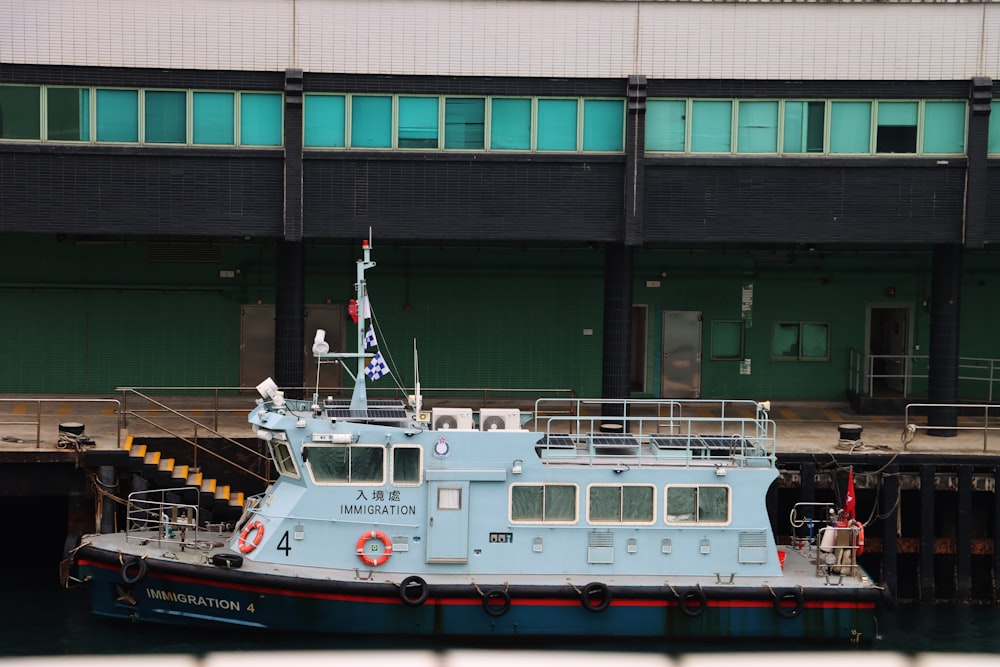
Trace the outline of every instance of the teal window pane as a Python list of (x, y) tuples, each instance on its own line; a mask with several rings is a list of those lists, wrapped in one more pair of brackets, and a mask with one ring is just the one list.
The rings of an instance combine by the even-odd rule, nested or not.
[(916, 153), (917, 145), (917, 126), (918, 102), (878, 102), (877, 108), (876, 153)]
[(799, 338), (800, 328), (798, 323), (779, 322), (774, 324), (772, 329), (771, 354), (771, 359), (797, 359), (799, 355)]
[(151, 143), (162, 143), (181, 144), (186, 143), (186, 120), (187, 116), (186, 103), (186, 93), (182, 91), (146, 91), (145, 96), (145, 108), (144, 121), (145, 141)]
[(437, 97), (400, 97), (398, 115), (398, 134), (397, 147), (402, 148), (434, 149), (438, 148), (438, 105), (439, 101)]
[(0, 86), (0, 139), (26, 139), (41, 140), (41, 109), (40, 94), (41, 88), (37, 86)]
[(514, 98), (493, 98), (491, 104), (491, 121), (490, 148), (494, 150), (529, 150), (531, 137), (531, 100)]
[(445, 149), (472, 149), (481, 150), (485, 148), (485, 98), (445, 98)]
[(619, 100), (584, 100), (583, 143), (583, 151), (592, 151), (621, 152), (624, 147), (624, 102)]
[(731, 152), (732, 124), (732, 101), (716, 101), (694, 100), (692, 104), (691, 139), (691, 152)]
[(738, 125), (737, 150), (741, 153), (775, 153), (777, 149), (778, 101), (740, 101), (738, 107)]
[(538, 99), (537, 118), (538, 127), (537, 146), (538, 150), (566, 151), (575, 151), (577, 147), (577, 100), (561, 99)]
[(830, 140), (830, 153), (870, 153), (871, 114), (871, 102), (843, 102), (833, 101), (831, 105)]
[(991, 104), (991, 111), (989, 129), (988, 148), (988, 152), (992, 154), (1000, 154), (1000, 102), (994, 101)]
[(234, 103), (234, 93), (224, 92), (193, 92), (193, 136), (195, 144), (233, 145), (235, 141)]
[(90, 141), (90, 90), (85, 88), (48, 88), (47, 93), (47, 136), (50, 141)]
[(743, 359), (743, 321), (713, 321), (711, 325), (711, 359)]
[(647, 103), (645, 147), (647, 151), (683, 152), (685, 147), (686, 100), (651, 100)]
[[(965, 154), (966, 119), (967, 115), (966, 103), (962, 101), (926, 101), (924, 111), (923, 142), (923, 153)], [(991, 113), (991, 138), (994, 118)]]
[(825, 102), (819, 101), (785, 101), (784, 110), (783, 152), (790, 153), (822, 153), (824, 149)]
[(304, 145), (308, 147), (345, 147), (345, 118), (346, 108), (345, 97), (341, 95), (320, 95), (306, 94), (304, 98)]
[(351, 101), (351, 146), (358, 147), (391, 148), (392, 120), (392, 98), (388, 96), (352, 96)]
[(825, 360), (829, 359), (829, 340), (830, 336), (829, 325), (825, 323), (802, 323), (801, 330), (801, 358), (808, 360)]
[(278, 146), (282, 145), (283, 126), (282, 121), (282, 104), (283, 98), (280, 93), (240, 93), (240, 144), (256, 146)]
[(115, 90), (99, 89), (96, 93), (96, 101), (97, 141), (112, 142), (138, 142), (138, 90)]

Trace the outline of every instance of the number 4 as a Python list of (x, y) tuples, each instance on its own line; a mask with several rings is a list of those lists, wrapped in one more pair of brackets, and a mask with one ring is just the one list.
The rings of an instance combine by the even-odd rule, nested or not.
[(277, 550), (284, 551), (287, 558), (291, 549), (289, 538), (289, 532), (285, 531), (276, 547)]

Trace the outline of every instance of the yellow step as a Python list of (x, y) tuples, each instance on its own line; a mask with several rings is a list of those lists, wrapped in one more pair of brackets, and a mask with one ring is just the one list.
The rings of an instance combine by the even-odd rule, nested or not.
[(172, 458), (168, 458), (166, 459), (162, 459), (159, 464), (159, 470), (164, 471), (173, 471), (175, 464), (175, 460)]
[(174, 468), (172, 478), (177, 479), (186, 480), (188, 476), (189, 466), (185, 465), (181, 465)]
[(215, 492), (215, 498), (229, 501), (230, 497), (230, 488), (227, 484), (223, 486), (219, 487), (218, 486)]
[(129, 456), (136, 458), (145, 459), (147, 449), (147, 445), (133, 445), (129, 450)]
[(214, 478), (207, 478), (202, 481), (201, 487), (201, 491), (214, 494), (216, 490), (217, 482)]
[(244, 496), (244, 492), (236, 492), (229, 500), (229, 505), (235, 507), (243, 507), (245, 498)]
[(161, 452), (153, 450), (147, 453), (144, 459), (144, 463), (154, 465), (158, 465), (160, 461), (161, 457)]
[(200, 487), (202, 483), (203, 477), (203, 473), (199, 472), (188, 474), (187, 480), (187, 484), (191, 486), (195, 486)]

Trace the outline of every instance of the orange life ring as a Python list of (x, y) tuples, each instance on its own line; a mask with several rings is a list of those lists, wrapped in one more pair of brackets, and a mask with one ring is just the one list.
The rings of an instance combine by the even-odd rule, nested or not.
[[(253, 551), (260, 543), (264, 533), (264, 527), (260, 520), (255, 520), (245, 526), (241, 532), (238, 542), (238, 548), (241, 553), (247, 554)], [(255, 532), (252, 541), (248, 540), (251, 532)]]
[(864, 526), (860, 521), (854, 520), (852, 525), (856, 526), (858, 531), (857, 536), (857, 555), (863, 554), (865, 545), (865, 535)]
[[(370, 567), (376, 567), (382, 565), (388, 560), (392, 553), (392, 542), (385, 534), (380, 531), (373, 530), (363, 534), (359, 539), (356, 546), (356, 552), (360, 560), (366, 565)], [(369, 540), (376, 540), (381, 543), (382, 547), (380, 547), (376, 544), (371, 544), (371, 552), (379, 555), (375, 558), (369, 555), (366, 550)]]

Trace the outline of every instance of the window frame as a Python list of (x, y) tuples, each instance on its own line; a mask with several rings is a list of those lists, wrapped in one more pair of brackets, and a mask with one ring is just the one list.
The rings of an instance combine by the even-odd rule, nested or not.
[[(422, 485), (424, 480), (424, 476), (423, 455), (424, 451), (422, 447), (418, 445), (394, 445), (389, 449), (388, 464), (389, 469), (388, 478), (390, 484), (397, 487), (418, 487)], [(400, 450), (412, 450), (416, 451), (418, 456), (417, 463), (417, 481), (400, 481), (395, 477), (396, 461), (395, 453)]]
[[(508, 522), (513, 525), (574, 525), (578, 523), (580, 518), (580, 490), (578, 485), (574, 483), (554, 482), (524, 482), (524, 483), (511, 483), (508, 488)], [(545, 519), (545, 491), (546, 487), (567, 487), (573, 489), (574, 495), (573, 517), (571, 520), (565, 519)], [(515, 519), (513, 515), (513, 500), (515, 488), (524, 488), (527, 487), (542, 487), (542, 518)]]
[[(303, 444), (303, 452), (306, 468), (313, 484), (319, 486), (344, 486), (367, 487), (384, 486), (386, 482), (386, 464), (385, 447), (381, 445), (368, 443), (360, 443), (346, 444), (310, 442)], [(308, 450), (348, 450), (348, 478), (344, 480), (323, 480), (317, 479), (309, 454)], [(379, 451), (381, 455), (381, 477), (377, 480), (354, 480), (351, 472), (353, 468), (353, 452), (357, 449), (366, 449)]]
[[(731, 485), (725, 484), (669, 484), (664, 487), (663, 496), (663, 520), (666, 525), (675, 526), (724, 526), (731, 525), (733, 518), (733, 495)], [(721, 521), (705, 520), (701, 519), (701, 489), (721, 488), (726, 490), (726, 518)], [(671, 520), (669, 510), (669, 493), (671, 489), (689, 489), (695, 489), (694, 507), (695, 515), (694, 520), (688, 521)]]
[[(769, 351), (771, 361), (778, 362), (829, 362), (831, 358), (832, 328), (831, 322), (821, 321), (811, 321), (777, 320), (772, 323)], [(823, 326), (826, 332), (825, 355), (817, 356), (803, 354), (804, 330), (808, 326)], [(797, 336), (795, 344), (795, 355), (775, 355), (775, 329), (780, 326), (796, 326)]]
[[(621, 484), (611, 483), (591, 483), (586, 486), (586, 520), (588, 524), (601, 525), (630, 525), (634, 526), (641, 525), (655, 525), (657, 520), (657, 488), (654, 484), (638, 483), (625, 483)], [(591, 492), (596, 488), (615, 488), (620, 490), (618, 519), (594, 519), (591, 514), (592, 504)], [(652, 491), (652, 496), (650, 506), (651, 518), (647, 520), (624, 520), (625, 492), (627, 488), (638, 489), (636, 488), (648, 489)]]

